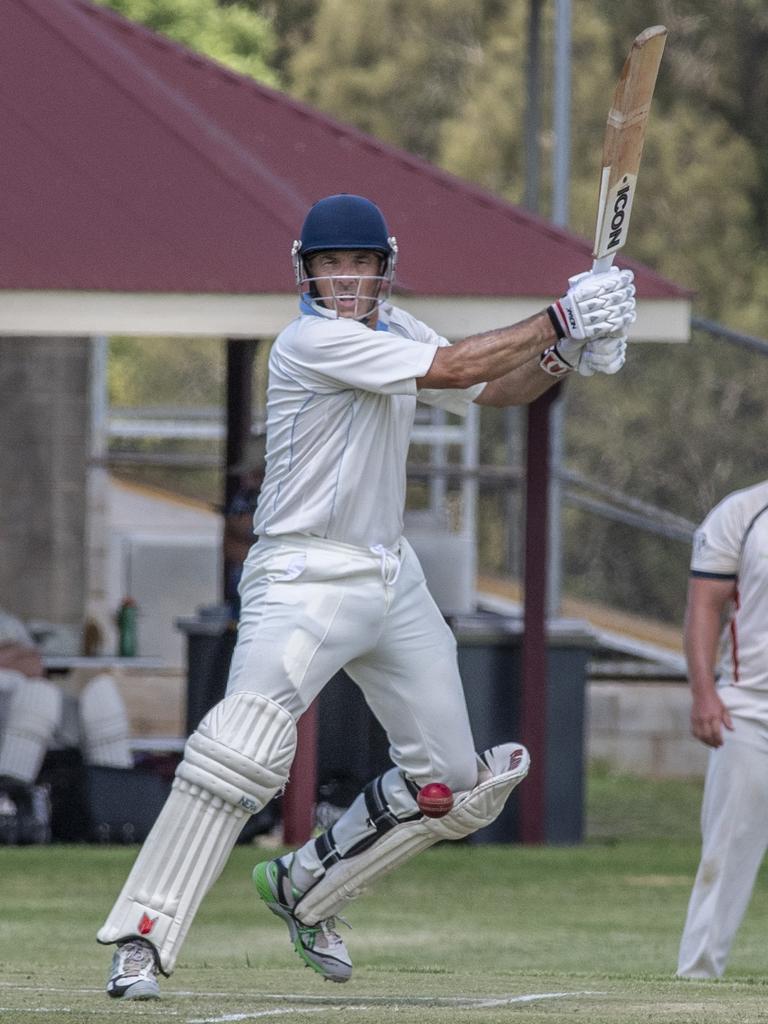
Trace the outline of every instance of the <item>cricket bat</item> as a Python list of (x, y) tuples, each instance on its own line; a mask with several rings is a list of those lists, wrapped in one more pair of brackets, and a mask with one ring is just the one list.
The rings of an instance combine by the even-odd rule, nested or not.
[(626, 242), (651, 102), (667, 34), (666, 27), (658, 25), (646, 29), (635, 38), (615, 89), (607, 121), (603, 144), (602, 165), (593, 254), (593, 272), (601, 272), (609, 269), (616, 254)]

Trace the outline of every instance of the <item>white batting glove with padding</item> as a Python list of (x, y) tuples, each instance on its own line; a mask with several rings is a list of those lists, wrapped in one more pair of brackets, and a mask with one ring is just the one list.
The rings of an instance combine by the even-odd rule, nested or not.
[(578, 370), (581, 375), (590, 376), (596, 373), (615, 374), (623, 367), (626, 358), (627, 338), (625, 334), (620, 334), (593, 339), (586, 343), (579, 359)]
[(584, 272), (569, 278), (569, 289), (565, 296), (549, 307), (547, 311), (558, 335), (558, 339), (578, 341), (585, 341), (614, 332), (622, 331), (635, 320), (635, 291), (632, 271), (613, 268), (603, 273)]
[(585, 341), (576, 342), (570, 339), (562, 339), (545, 351), (540, 358), (540, 367), (551, 375), (559, 377), (575, 370), (581, 375), (587, 377), (599, 372), (614, 375), (625, 364), (627, 339), (624, 333), (615, 333)]

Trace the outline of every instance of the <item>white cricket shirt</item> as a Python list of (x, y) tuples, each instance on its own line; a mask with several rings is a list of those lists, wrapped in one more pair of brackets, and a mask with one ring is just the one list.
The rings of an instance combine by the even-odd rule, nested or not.
[(768, 690), (768, 481), (734, 492), (724, 498), (707, 516), (695, 534), (691, 564), (691, 575), (707, 578), (736, 580), (737, 592), (730, 619), (722, 633), (718, 685)]
[[(284, 329), (273, 344), (269, 362), (266, 471), (254, 520), (255, 533), (262, 535), (301, 533), (362, 547), (393, 546), (402, 535), (406, 485), (406, 460), (417, 400), (416, 378), (426, 375), (438, 348), (450, 343), (405, 311), (387, 304), (381, 306), (377, 330), (304, 302), (301, 315)], [(481, 384), (465, 390), (420, 390), (418, 400), (461, 414), (485, 386)]]

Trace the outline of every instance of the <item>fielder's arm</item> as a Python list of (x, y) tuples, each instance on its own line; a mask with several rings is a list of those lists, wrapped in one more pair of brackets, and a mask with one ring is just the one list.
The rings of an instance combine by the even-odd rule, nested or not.
[(717, 693), (715, 675), (718, 647), (725, 609), (735, 595), (736, 589), (735, 581), (730, 579), (715, 579), (692, 576), (689, 581), (684, 630), (684, 639), (690, 689), (692, 698), (691, 729), (693, 735), (708, 746), (715, 747), (722, 745), (722, 726), (733, 729), (729, 713)]

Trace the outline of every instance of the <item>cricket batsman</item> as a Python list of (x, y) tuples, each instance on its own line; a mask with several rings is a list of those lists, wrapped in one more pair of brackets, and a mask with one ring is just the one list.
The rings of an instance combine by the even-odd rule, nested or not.
[[(255, 865), (253, 876), (257, 896), (287, 925), (296, 954), (322, 977), (341, 983), (351, 978), (352, 960), (336, 928), (336, 918), (364, 888), (420, 851), (441, 840), (463, 838), (493, 821), (529, 768), (528, 753), (518, 742), (475, 753), (452, 634), (428, 591), (418, 560), (402, 533), (406, 486), (406, 460), (417, 400), (460, 414), (473, 402), (494, 407), (530, 403), (566, 374), (616, 373), (625, 361), (626, 329), (635, 317), (633, 274), (617, 268), (573, 277), (563, 298), (523, 321), (451, 343), (390, 301), (398, 249), (379, 208), (366, 197), (342, 193), (321, 199), (309, 210), (291, 254), (300, 297), (299, 314), (276, 339), (269, 362), (266, 472), (254, 520), (255, 541), (245, 562), (240, 588), (242, 611), (226, 694), (189, 737), (172, 790), (97, 938), (116, 947), (106, 990), (111, 997), (129, 999), (157, 999), (160, 975), (170, 975), (197, 908), (221, 871), (246, 820), (284, 787), (295, 751), (297, 720), (326, 684), (342, 668), (359, 687), (388, 736), (393, 767), (371, 782), (327, 832), (280, 858)], [(419, 793), (437, 783), (453, 791), (453, 806), (439, 818), (420, 810)]]

